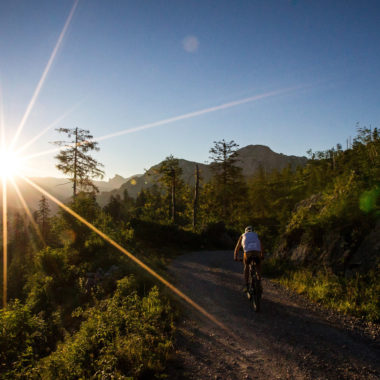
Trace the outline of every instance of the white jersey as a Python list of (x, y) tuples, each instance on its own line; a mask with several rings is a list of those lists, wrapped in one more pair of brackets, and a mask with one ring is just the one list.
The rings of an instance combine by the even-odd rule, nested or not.
[(261, 251), (261, 244), (257, 234), (254, 232), (247, 232), (242, 235), (242, 245), (244, 252), (255, 251)]

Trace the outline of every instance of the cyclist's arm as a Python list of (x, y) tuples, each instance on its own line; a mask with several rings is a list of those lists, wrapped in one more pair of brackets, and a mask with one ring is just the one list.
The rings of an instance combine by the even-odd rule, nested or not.
[(238, 258), (238, 254), (241, 247), (241, 244), (242, 236), (240, 236), (235, 248), (234, 253), (234, 259), (236, 262)]

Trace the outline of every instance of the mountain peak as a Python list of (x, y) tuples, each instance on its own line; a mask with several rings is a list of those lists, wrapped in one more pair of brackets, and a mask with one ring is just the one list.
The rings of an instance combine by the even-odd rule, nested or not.
[(254, 144), (256, 145), (254, 145), (252, 144), (248, 145), (237, 150), (238, 153), (243, 152), (253, 152), (257, 153), (264, 152), (272, 152), (274, 153), (268, 146), (259, 144)]
[(249, 145), (242, 148), (237, 151), (239, 160), (236, 164), (241, 167), (245, 176), (252, 176), (259, 168), (263, 168), (266, 172), (270, 172), (274, 170), (281, 170), (290, 165), (293, 169), (296, 167), (305, 165), (307, 161), (306, 157), (288, 156), (281, 153), (277, 153), (271, 150), (268, 146), (262, 145)]
[[(242, 174), (247, 177), (253, 176), (262, 167), (266, 172), (270, 172), (274, 170), (281, 170), (288, 166), (294, 168), (305, 165), (307, 161), (306, 157), (289, 156), (272, 151), (267, 145), (249, 145), (237, 150), (239, 160), (235, 163), (242, 168)], [(159, 163), (148, 169), (145, 174), (138, 176), (133, 176), (133, 181), (131, 181), (131, 177), (125, 180), (119, 189), (107, 193), (103, 193), (98, 196), (98, 200), (101, 205), (105, 205), (109, 200), (110, 195), (121, 194), (126, 189), (131, 197), (137, 197), (138, 193), (143, 189), (149, 188), (157, 178), (156, 171), (161, 163)], [(208, 182), (212, 176), (212, 172), (209, 165), (178, 158), (179, 165), (182, 170), (182, 177), (185, 182), (191, 186), (194, 185), (195, 178), (194, 174), (196, 165), (198, 164), (203, 182)]]
[(108, 185), (112, 187), (112, 188), (116, 188), (120, 187), (123, 183), (125, 183), (127, 179), (117, 174), (116, 173), (114, 177), (109, 179), (108, 181)]

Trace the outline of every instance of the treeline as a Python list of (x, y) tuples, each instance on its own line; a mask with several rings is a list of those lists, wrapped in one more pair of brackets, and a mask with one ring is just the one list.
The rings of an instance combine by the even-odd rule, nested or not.
[(358, 133), (349, 149), (343, 150), (340, 144), (329, 150), (316, 152), (308, 151), (309, 159), (307, 164), (294, 170), (290, 166), (284, 169), (267, 172), (261, 167), (254, 176), (249, 178), (243, 177), (241, 169), (238, 165), (237, 144), (233, 141), (228, 142), (224, 141), (215, 142), (210, 151), (211, 168), (213, 173), (212, 179), (207, 183), (203, 181), (201, 171), (199, 175), (199, 185), (197, 189), (184, 182), (178, 160), (172, 156), (167, 157), (156, 172), (160, 175), (157, 182), (148, 189), (140, 191), (136, 199), (131, 198), (125, 190), (123, 197), (113, 195), (105, 209), (115, 220), (126, 221), (136, 219), (177, 226), (187, 231), (202, 232), (213, 224), (223, 225), (239, 234), (247, 224), (252, 224), (264, 239), (267, 251), (272, 252), (286, 235), (292, 240), (303, 231), (318, 225), (327, 229), (334, 225), (352, 225), (355, 219), (364, 229), (356, 235), (364, 236), (373, 226), (379, 213), (379, 134), (377, 129), (359, 128)]
[[(8, 264), (7, 279), (3, 278), (4, 269), (1, 262), (1, 281), (7, 280), (8, 291), (6, 300), (1, 294), (1, 302), (8, 305), (0, 311), (0, 377), (9, 379), (20, 378), (68, 379), (89, 378), (149, 378), (160, 377), (165, 371), (167, 360), (172, 351), (172, 337), (176, 312), (164, 289), (143, 270), (76, 218), (63, 210), (52, 216), (47, 198), (42, 195), (39, 207), (29, 219), (27, 212), (8, 210)], [(114, 219), (107, 210), (103, 210), (96, 202), (96, 190), (91, 181), (94, 173), (103, 174), (98, 170), (100, 164), (90, 156), (90, 152), (97, 148), (89, 132), (76, 128), (71, 130), (61, 129), (72, 140), (65, 142), (63, 150), (57, 156), (57, 167), (68, 175), (73, 184), (73, 197), (67, 206), (106, 235), (131, 251), (149, 266), (163, 275), (166, 261), (160, 250), (136, 238), (133, 228), (126, 222)]]
[[(316, 152), (309, 151), (310, 159), (305, 168), (300, 168), (288, 178), (283, 177), (286, 191), (272, 199), (270, 187), (276, 187), (280, 183), (271, 177), (262, 183), (263, 195), (262, 199), (267, 204), (278, 205), (273, 209), (280, 226), (274, 248), (274, 258), (267, 263), (267, 272), (278, 277), (279, 281), (289, 287), (307, 295), (313, 300), (342, 311), (372, 321), (380, 321), (380, 222), (380, 138), (378, 129), (358, 128), (358, 135), (354, 138), (352, 146), (345, 150), (339, 145), (326, 151)], [(291, 207), (287, 208), (287, 202)]]
[[(73, 184), (73, 197), (67, 206), (160, 273), (164, 273), (168, 257), (181, 249), (232, 248), (238, 236), (246, 225), (253, 225), (263, 241), (266, 251), (274, 254), (266, 268), (286, 285), (297, 287), (317, 300), (336, 305), (340, 302), (342, 310), (364, 315), (370, 320), (379, 320), (379, 302), (378, 252), (373, 253), (372, 272), (360, 263), (358, 269), (349, 266), (361, 245), (378, 225), (380, 209), (380, 137), (377, 129), (361, 128), (349, 149), (343, 150), (340, 145), (323, 152), (309, 152), (309, 160), (305, 167), (268, 172), (262, 168), (251, 178), (244, 177), (238, 164), (237, 145), (234, 141), (218, 141), (209, 149), (213, 177), (206, 183), (202, 178), (202, 173), (194, 166), (195, 186), (190, 186), (184, 181), (178, 159), (170, 155), (158, 168), (154, 186), (140, 192), (135, 200), (125, 192), (122, 197), (113, 196), (105, 207), (101, 208), (96, 201), (96, 189), (90, 180), (96, 175), (102, 175), (99, 163), (88, 154), (97, 148), (89, 131), (60, 129), (71, 140), (59, 143), (65, 147), (57, 157), (57, 167), (68, 175)], [(8, 306), (0, 311), (0, 375), (5, 378), (139, 378), (161, 376), (171, 351), (175, 310), (164, 290), (141, 269), (73, 216), (63, 210), (52, 216), (46, 198), (42, 197), (32, 222), (20, 211), (9, 216), (8, 255)], [(347, 278), (348, 270), (357, 270), (352, 276)], [(343, 295), (348, 299), (342, 303)]]
[[(92, 377), (147, 378), (158, 376), (165, 372), (165, 366), (172, 349), (173, 322), (176, 312), (164, 289), (146, 273), (79, 220), (63, 210), (51, 216), (48, 199), (43, 195), (31, 221), (26, 212), (9, 212), (8, 239), (7, 306), (0, 311), (0, 375), (5, 378), (88, 378)], [(102, 209), (96, 201), (96, 189), (91, 183), (91, 173), (101, 174), (99, 163), (90, 156), (90, 152), (97, 149), (97, 145), (86, 141), (92, 138), (89, 132), (76, 128), (58, 130), (72, 140), (59, 142), (64, 148), (57, 156), (57, 167), (65, 173), (73, 183), (73, 197), (67, 206), (110, 238), (127, 248), (148, 265), (163, 275), (168, 257), (177, 249), (221, 248), (231, 245), (234, 231), (229, 229), (242, 214), (236, 209), (243, 203), (247, 188), (240, 169), (236, 168), (236, 143), (223, 141), (215, 143), (214, 179), (208, 184), (203, 183), (200, 172), (197, 191), (184, 183), (177, 159), (171, 156), (158, 169), (159, 179), (156, 184), (133, 199), (126, 192), (122, 199), (114, 198)]]
[[(215, 246), (231, 248), (246, 225), (252, 224), (264, 243), (265, 250), (271, 254), (271, 258), (267, 263), (267, 273), (276, 273), (281, 276), (283, 282), (309, 295), (315, 300), (371, 320), (380, 319), (379, 257), (380, 253), (378, 249), (380, 228), (379, 224), (380, 206), (380, 138), (378, 129), (359, 128), (351, 146), (344, 150), (340, 144), (326, 151), (308, 152), (309, 159), (306, 165), (294, 169), (288, 167), (280, 171), (267, 172), (262, 168), (251, 178), (244, 178), (238, 165), (237, 146), (233, 141), (216, 141), (210, 151), (211, 166), (213, 173), (211, 181), (205, 183), (200, 172), (198, 188), (191, 187), (182, 180), (178, 159), (170, 156), (162, 163), (158, 171), (161, 176), (155, 185), (139, 194), (134, 201), (125, 191), (124, 198), (113, 196), (105, 209), (115, 220), (145, 223), (146, 233), (159, 245), (160, 241), (154, 239), (155, 231), (159, 237), (162, 226), (168, 227), (166, 237), (170, 242), (170, 236), (179, 236), (178, 231), (195, 232), (189, 242), (183, 235), (178, 239), (185, 241), (187, 246), (196, 239), (198, 246), (207, 247), (213, 241)], [(213, 238), (207, 235), (213, 230)]]
[[(38, 232), (29, 221), (19, 213), (11, 217), (9, 229), (8, 306), (0, 311), (0, 377), (5, 378), (64, 378), (71, 379), (96, 377), (105, 378), (150, 378), (164, 372), (167, 359), (170, 353), (175, 312), (163, 291), (147, 274), (75, 218), (63, 211), (51, 217), (45, 198), (42, 198), (39, 211), (34, 214), (35, 221), (39, 227)], [(128, 247), (148, 265), (162, 273), (164, 263), (157, 251), (145, 246), (142, 254), (141, 244), (134, 239), (132, 231), (114, 222), (110, 216), (99, 207), (93, 195), (79, 192), (68, 206), (121, 245)]]

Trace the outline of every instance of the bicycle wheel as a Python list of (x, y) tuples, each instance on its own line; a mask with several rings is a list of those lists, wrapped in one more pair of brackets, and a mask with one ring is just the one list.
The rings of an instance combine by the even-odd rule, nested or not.
[(250, 275), (249, 290), (250, 298), (249, 296), (250, 306), (253, 311), (258, 312), (260, 311), (261, 301), (261, 290), (259, 282), (257, 279), (254, 266), (252, 262), (250, 269)]
[(248, 291), (249, 295), (248, 297), (249, 299), (250, 308), (255, 311), (257, 311), (256, 310), (255, 293), (253, 288), (251, 284)]
[(254, 287), (254, 296), (252, 297), (254, 300), (254, 309), (257, 313), (258, 312), (260, 311), (261, 303), (261, 290), (259, 281), (256, 278), (254, 281), (255, 286)]

